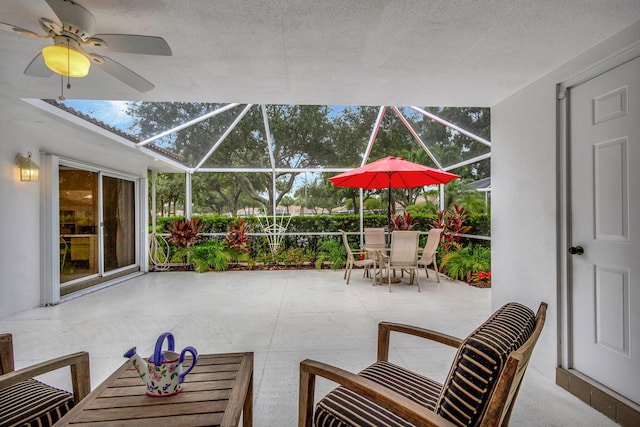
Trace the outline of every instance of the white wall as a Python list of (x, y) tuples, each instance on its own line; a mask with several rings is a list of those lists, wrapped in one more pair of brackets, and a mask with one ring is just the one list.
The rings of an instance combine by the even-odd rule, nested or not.
[(40, 266), (40, 183), (20, 182), (15, 157), (18, 152), (26, 156), (27, 151), (31, 151), (35, 162), (41, 166), (40, 151), (46, 151), (69, 158), (140, 176), (146, 176), (146, 163), (141, 160), (143, 154), (117, 147), (116, 143), (67, 124), (62, 120), (42, 112), (20, 100), (12, 99), (0, 93), (0, 311), (1, 317), (39, 306), (41, 298)]
[(497, 308), (508, 301), (520, 301), (535, 310), (542, 300), (549, 303), (546, 325), (533, 356), (532, 365), (549, 377), (553, 378), (558, 361), (559, 324), (558, 320), (560, 259), (557, 254), (557, 243), (561, 237), (557, 225), (557, 219), (561, 213), (557, 200), (558, 187), (556, 121), (556, 85), (566, 81), (587, 68), (625, 48), (640, 41), (640, 20), (638, 22), (597, 46), (569, 61), (565, 65), (531, 84), (492, 107), (492, 306)]

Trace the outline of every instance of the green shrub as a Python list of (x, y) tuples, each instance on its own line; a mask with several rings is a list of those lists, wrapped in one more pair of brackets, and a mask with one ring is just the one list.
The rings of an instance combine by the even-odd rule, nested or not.
[(231, 259), (231, 255), (229, 250), (225, 243), (214, 239), (206, 241), (191, 248), (189, 255), (191, 263), (194, 265), (194, 269), (198, 272), (204, 272), (210, 269), (217, 271), (223, 271), (228, 269), (228, 265)]
[(442, 257), (441, 266), (442, 270), (452, 279), (470, 282), (472, 275), (481, 272), (485, 272), (491, 270), (491, 249), (484, 246), (478, 245), (469, 245), (453, 251), (445, 253)]
[(342, 244), (336, 238), (326, 238), (321, 241), (318, 246), (318, 252), (315, 265), (320, 270), (324, 261), (329, 261), (332, 269), (336, 270), (342, 268), (346, 263), (346, 250)]

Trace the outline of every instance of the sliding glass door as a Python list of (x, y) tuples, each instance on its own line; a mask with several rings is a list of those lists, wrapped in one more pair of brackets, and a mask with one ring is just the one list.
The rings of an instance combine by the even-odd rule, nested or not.
[(104, 253), (104, 271), (108, 272), (134, 264), (136, 251), (135, 240), (136, 233), (135, 228), (135, 182), (108, 176), (103, 176), (102, 183), (103, 209), (103, 231)]
[(60, 294), (65, 295), (103, 282), (116, 273), (137, 267), (136, 252), (137, 248), (136, 237), (136, 180), (101, 171), (87, 170), (80, 167), (60, 164), (58, 172), (59, 196)]
[(60, 235), (59, 243), (60, 247), (60, 284), (98, 275), (99, 270), (98, 237), (98, 189), (99, 173), (65, 166), (60, 166), (59, 173), (59, 213)]

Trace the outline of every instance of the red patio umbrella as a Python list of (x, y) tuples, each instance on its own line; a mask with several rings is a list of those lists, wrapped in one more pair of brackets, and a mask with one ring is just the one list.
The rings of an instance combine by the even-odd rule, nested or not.
[(335, 176), (328, 179), (336, 186), (367, 189), (367, 190), (389, 188), (388, 225), (391, 225), (391, 188), (412, 188), (436, 184), (445, 184), (461, 176), (447, 172), (411, 162), (399, 157), (386, 157)]

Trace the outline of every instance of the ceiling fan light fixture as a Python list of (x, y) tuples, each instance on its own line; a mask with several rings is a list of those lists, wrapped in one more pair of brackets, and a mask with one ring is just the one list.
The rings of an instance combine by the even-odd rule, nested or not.
[(47, 67), (53, 71), (59, 74), (76, 78), (79, 77), (85, 77), (89, 71), (91, 63), (87, 57), (72, 47), (60, 45), (53, 45), (42, 48), (42, 56)]

